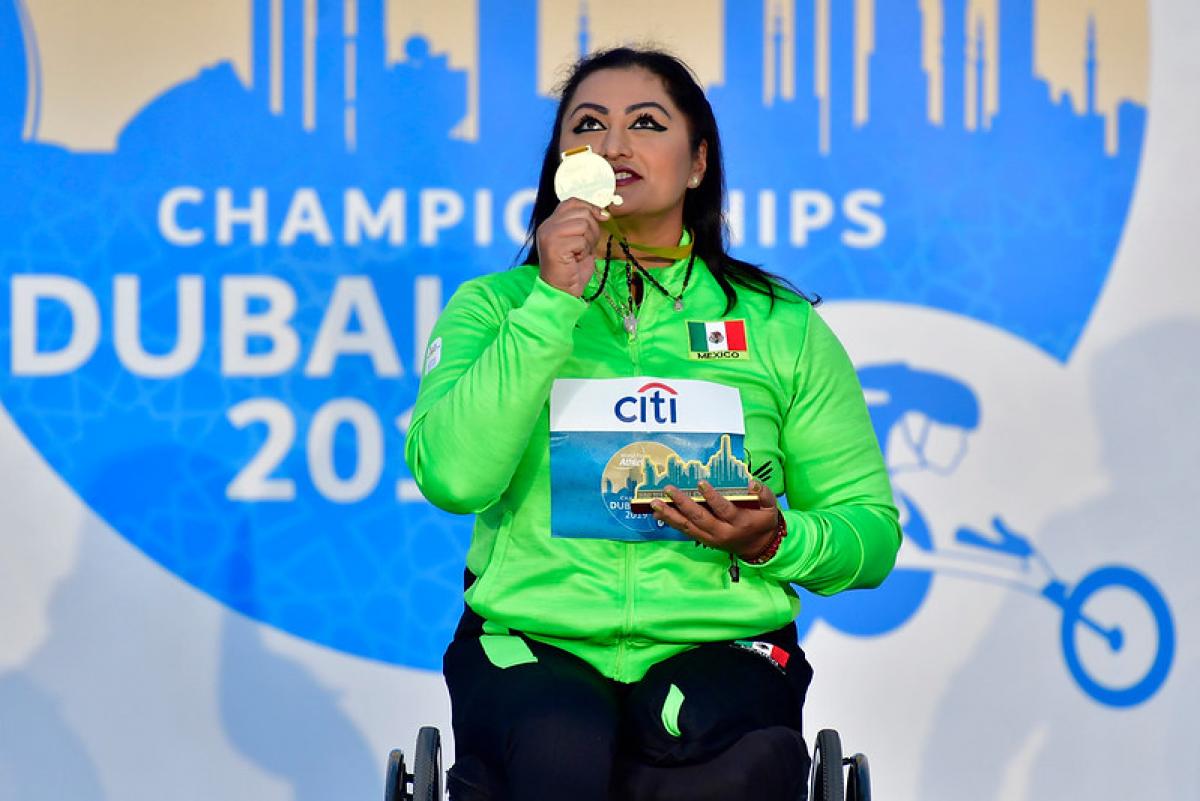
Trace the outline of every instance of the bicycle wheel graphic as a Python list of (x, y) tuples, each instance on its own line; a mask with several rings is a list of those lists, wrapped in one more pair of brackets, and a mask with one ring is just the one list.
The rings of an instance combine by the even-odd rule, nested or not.
[[(1150, 580), (1130, 568), (1118, 566), (1104, 566), (1086, 575), (1078, 584), (1064, 603), (1061, 630), (1061, 645), (1068, 670), (1081, 689), (1098, 702), (1113, 707), (1127, 707), (1137, 705), (1152, 696), (1163, 684), (1169, 672), (1175, 650), (1175, 632), (1169, 608), (1163, 596)], [(1093, 618), (1097, 614), (1112, 613), (1114, 609), (1145, 618), (1147, 612), (1153, 623), (1153, 657), (1146, 668), (1128, 673), (1116, 680), (1104, 679), (1095, 674), (1105, 666), (1095, 663), (1090, 670), (1087, 661), (1098, 662), (1099, 655), (1129, 655), (1130, 633), (1119, 623), (1108, 625)], [(1140, 603), (1140, 609), (1128, 609), (1129, 601)], [(1094, 647), (1097, 639), (1107, 644), (1107, 649)], [(1127, 615), (1116, 615), (1122, 621)], [(1082, 638), (1093, 638), (1090, 643)]]

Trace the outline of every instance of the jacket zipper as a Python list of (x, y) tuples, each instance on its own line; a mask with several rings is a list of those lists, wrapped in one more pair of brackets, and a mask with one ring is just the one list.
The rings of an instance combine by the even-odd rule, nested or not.
[[(628, 644), (628, 639), (633, 630), (634, 622), (634, 596), (636, 565), (635, 543), (625, 543), (625, 617), (617, 645), (616, 664), (614, 674), (620, 677)], [(637, 323), (633, 333), (626, 331), (627, 343), (631, 365), (631, 376), (641, 376), (639, 336), (641, 332), (645, 302), (645, 297), (634, 313), (637, 317)]]
[(625, 543), (625, 617), (617, 645), (614, 675), (620, 677), (629, 637), (633, 630), (634, 618), (634, 598), (636, 559), (636, 545), (632, 543)]
[[(627, 342), (634, 375), (640, 375), (641, 371), (639, 355), (640, 345), (637, 333), (627, 333)], [(732, 585), (740, 582), (740, 567), (736, 555), (731, 553), (728, 569), (729, 582), (726, 582), (722, 576), (722, 584), (728, 589), (732, 589)], [(634, 332), (640, 332), (644, 318), (642, 314), (645, 310), (648, 298), (644, 293), (642, 302), (637, 309), (638, 322)]]

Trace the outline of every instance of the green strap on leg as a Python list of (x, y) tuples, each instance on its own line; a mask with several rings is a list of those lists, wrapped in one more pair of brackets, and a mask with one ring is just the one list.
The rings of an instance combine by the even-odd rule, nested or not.
[(662, 708), (661, 717), (664, 728), (672, 737), (681, 737), (681, 732), (679, 725), (679, 717), (685, 694), (672, 682)]
[(511, 635), (506, 627), (500, 626), (486, 620), (483, 625), (484, 633), (480, 638), (480, 643), (489, 661), (497, 668), (504, 669), (522, 664), (537, 663), (537, 658), (532, 652), (527, 642), (518, 636)]
[(538, 661), (526, 642), (519, 637), (511, 635), (483, 635), (480, 639), (483, 649), (490, 662), (497, 668), (504, 669), (522, 664), (534, 663)]

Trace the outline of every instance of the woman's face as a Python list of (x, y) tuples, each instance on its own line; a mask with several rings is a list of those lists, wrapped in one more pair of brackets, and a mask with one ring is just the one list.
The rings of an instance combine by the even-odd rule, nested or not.
[(560, 133), (560, 150), (590, 145), (592, 150), (609, 161), (617, 175), (617, 192), (625, 202), (610, 209), (616, 216), (624, 218), (682, 218), (683, 201), (690, 182), (703, 180), (707, 143), (702, 141), (694, 153), (689, 145), (689, 121), (670, 98), (661, 79), (653, 73), (641, 68), (599, 70), (580, 82), (565, 112)]

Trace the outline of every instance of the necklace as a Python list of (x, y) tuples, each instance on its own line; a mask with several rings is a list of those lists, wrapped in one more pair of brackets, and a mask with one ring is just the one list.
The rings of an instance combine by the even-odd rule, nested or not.
[[(666, 297), (674, 301), (673, 308), (676, 313), (683, 310), (682, 298), (691, 279), (695, 258), (694, 249), (690, 254), (682, 286), (678, 295), (672, 295), (666, 287), (651, 275), (650, 271), (643, 267), (634, 257), (627, 242), (622, 239), (619, 244), (627, 260), (627, 265), (631, 265), (636, 269), (638, 274), (650, 283), (657, 290)], [(627, 266), (627, 284), (632, 290), (632, 271), (629, 271)], [(632, 291), (629, 296), (632, 298)]]
[(604, 269), (596, 290), (591, 296), (581, 297), (584, 301), (590, 303), (597, 299), (604, 291), (609, 274), (611, 256), (612, 236), (610, 235), (607, 241), (604, 264)]
[(676, 313), (683, 310), (682, 298), (690, 282), (695, 260), (695, 251), (691, 251), (679, 295), (672, 295), (666, 287), (656, 279), (634, 257), (628, 244), (623, 238), (617, 240), (626, 258), (626, 269), (627, 303), (618, 305), (605, 290), (611, 267), (612, 247), (614, 236), (610, 234), (606, 246), (603, 272), (595, 293), (583, 299), (590, 302), (602, 297), (622, 321), (624, 329), (631, 338), (636, 336), (638, 322), (633, 287), (635, 273), (645, 279), (663, 295), (674, 301), (673, 308)]
[(636, 314), (631, 301), (624, 309), (617, 305), (606, 292), (602, 297), (622, 320), (625, 331), (632, 337), (636, 337), (637, 327), (637, 319)]
[[(592, 294), (583, 298), (586, 302), (591, 302), (602, 296), (605, 301), (622, 320), (623, 326), (629, 336), (636, 336), (637, 320), (631, 292), (629, 296), (629, 302), (623, 307), (619, 306), (605, 290), (611, 267), (612, 245), (613, 238), (611, 234), (606, 243), (604, 266), (596, 291)], [(627, 288), (632, 281), (627, 267)]]

